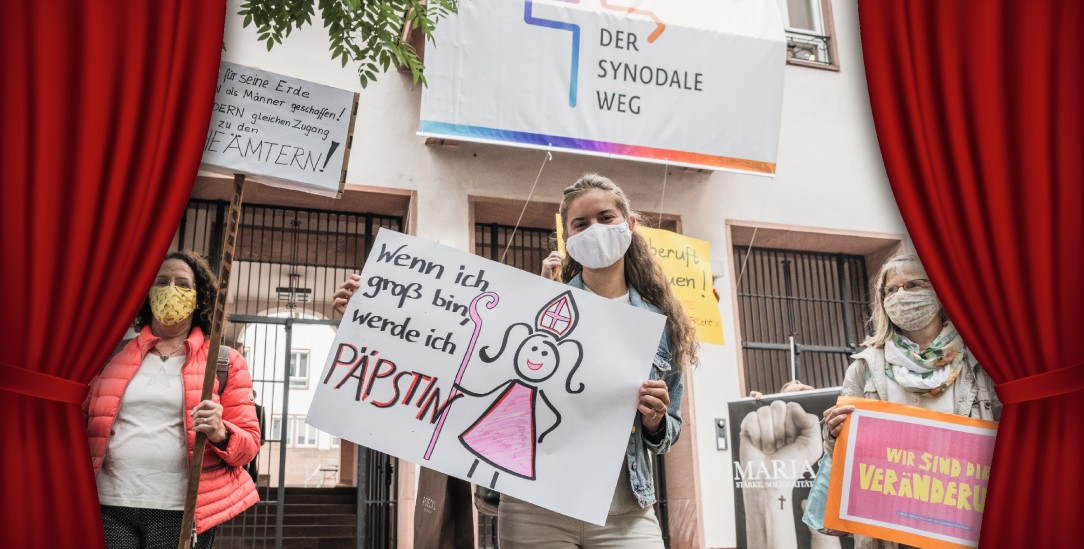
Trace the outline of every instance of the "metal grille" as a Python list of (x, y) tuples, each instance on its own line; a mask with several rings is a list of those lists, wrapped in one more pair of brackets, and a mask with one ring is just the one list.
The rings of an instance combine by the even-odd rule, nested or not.
[(852, 353), (858, 351), (869, 316), (866, 266), (863, 256), (755, 248), (735, 247), (735, 256), (740, 266), (744, 262), (744, 272), (738, 284), (739, 315), (747, 389), (773, 393), (791, 379), (790, 336), (794, 336), (798, 379), (817, 388), (840, 385)]
[(475, 254), (500, 262), (503, 255), (503, 263), (536, 274), (541, 272), (542, 262), (552, 249), (556, 249), (555, 243), (551, 249), (551, 237), (554, 233), (549, 229), (530, 228), (493, 224), (475, 224)]
[(397, 547), (397, 477), (399, 460), (388, 455), (369, 449), (361, 449), (364, 463), (359, 464), (359, 470), (364, 470), (364, 476), (358, 480), (368, 486), (365, 490), (365, 515), (364, 522), (359, 524), (365, 538), (359, 537), (359, 547), (391, 549)]
[[(255, 205), (245, 205), (243, 209), (236, 245), (232, 280), (230, 285), (231, 313), (241, 315), (266, 315), (268, 310), (291, 309), (297, 317), (332, 318), (334, 314), (328, 297), (346, 276), (361, 269), (376, 233), (382, 227), (402, 231), (402, 218), (368, 213), (337, 212)], [(228, 203), (224, 201), (191, 200), (174, 241), (179, 249), (192, 249), (206, 254), (216, 271), (221, 254), (222, 226)]]

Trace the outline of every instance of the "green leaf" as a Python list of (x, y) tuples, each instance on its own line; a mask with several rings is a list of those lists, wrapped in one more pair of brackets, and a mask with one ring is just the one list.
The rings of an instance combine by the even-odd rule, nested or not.
[(344, 68), (351, 60), (358, 62), (359, 81), (363, 88), (387, 71), (392, 64), (410, 70), (414, 83), (425, 83), (424, 68), (417, 54), (410, 45), (401, 41), (401, 32), (408, 23), (415, 29), (420, 29), (426, 41), (432, 41), (432, 33), (439, 21), (457, 10), (459, 3), (455, 0), (426, 0), (243, 0), (236, 14), (243, 16), (243, 27), (255, 26), (259, 41), (263, 41), (269, 51), (306, 23), (312, 24), (312, 19), (319, 8), (322, 27), (328, 29), (329, 50), (331, 58), (339, 61)]

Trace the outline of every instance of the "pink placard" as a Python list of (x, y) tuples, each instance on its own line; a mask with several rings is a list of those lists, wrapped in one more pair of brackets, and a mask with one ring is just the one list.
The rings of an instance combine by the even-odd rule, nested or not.
[(844, 481), (840, 509), (840, 519), (909, 532), (948, 542), (973, 546), (977, 544), (986, 494), (996, 431), (917, 418), (858, 409), (852, 416), (847, 452), (848, 469)]

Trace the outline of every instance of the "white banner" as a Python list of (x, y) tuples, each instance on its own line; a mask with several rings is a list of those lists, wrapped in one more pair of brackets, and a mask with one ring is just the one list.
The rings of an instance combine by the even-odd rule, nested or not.
[(381, 228), (363, 271), (361, 287), (350, 302), (321, 375), (306, 421), (317, 428), (365, 446), (595, 524), (604, 525), (634, 421), (641, 383), (648, 378), (665, 320), (663, 316), (603, 298), (502, 264), (417, 238)]
[(424, 88), (419, 135), (618, 157), (710, 169), (774, 175), (781, 115), (786, 46), (777, 0), (720, 1), (716, 0), (463, 0), (458, 14), (440, 23), (425, 58), (428, 87)]
[(203, 169), (226, 174), (243, 173), (255, 180), (269, 185), (334, 196), (341, 192), (344, 183), (356, 103), (356, 93), (266, 71), (223, 61), (220, 68), (213, 112), (204, 148)]

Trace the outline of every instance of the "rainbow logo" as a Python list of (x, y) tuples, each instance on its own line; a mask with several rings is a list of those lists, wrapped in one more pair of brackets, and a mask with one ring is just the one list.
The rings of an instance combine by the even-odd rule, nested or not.
[[(572, 109), (576, 107), (578, 92), (578, 80), (580, 29), (579, 25), (566, 22), (541, 18), (533, 15), (533, 0), (524, 0), (524, 21), (530, 25), (572, 32), (572, 47), (570, 67), (569, 105)], [(653, 12), (625, 6), (616, 6), (605, 0), (600, 0), (601, 6), (605, 9), (650, 17), (656, 24), (656, 29), (648, 36), (648, 43), (653, 43), (664, 31), (666, 26)], [(581, 0), (559, 0), (573, 4), (579, 4)]]

